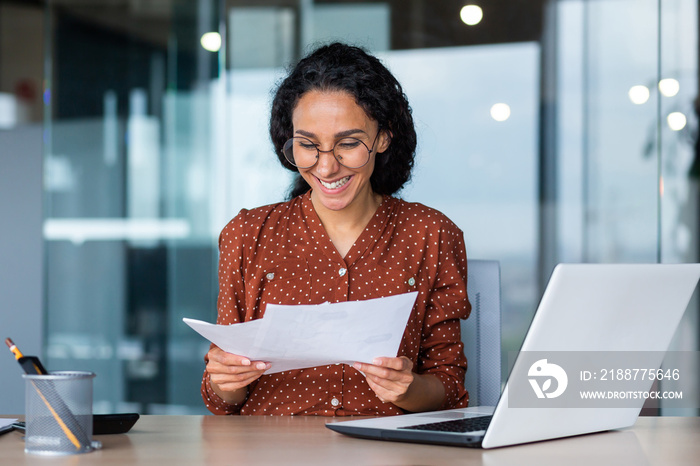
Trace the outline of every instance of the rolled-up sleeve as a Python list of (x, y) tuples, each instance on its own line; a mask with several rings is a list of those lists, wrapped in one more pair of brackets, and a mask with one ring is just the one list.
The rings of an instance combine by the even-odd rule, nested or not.
[(462, 231), (450, 223), (441, 230), (439, 240), (437, 274), (435, 282), (428, 298), (422, 332), (422, 339), (417, 372), (435, 375), (443, 383), (445, 390), (445, 398), (441, 409), (466, 407), (468, 403), (468, 394), (464, 385), (467, 362), (461, 337), (460, 319), (466, 319), (472, 309), (467, 296), (467, 266), (465, 246)]
[[(242, 210), (222, 231), (219, 237), (219, 264), (218, 268), (219, 288), (217, 303), (218, 316), (217, 323), (223, 325), (238, 323), (244, 320), (245, 312), (245, 291), (243, 273), (245, 256), (244, 245), (244, 235), (246, 235), (246, 211)], [(211, 387), (209, 373), (205, 370), (202, 378), (201, 389), (201, 395), (208, 410), (215, 414), (239, 414), (242, 405), (232, 405), (227, 403), (218, 396)]]

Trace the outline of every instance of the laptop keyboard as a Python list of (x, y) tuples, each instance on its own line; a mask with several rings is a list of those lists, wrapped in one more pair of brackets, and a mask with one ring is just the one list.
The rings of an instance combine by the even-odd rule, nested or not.
[(409, 426), (400, 427), (400, 429), (405, 429), (447, 432), (462, 433), (478, 431), (481, 431), (486, 429), (491, 420), (492, 416), (488, 415), (489, 416), (482, 416), (445, 421)]

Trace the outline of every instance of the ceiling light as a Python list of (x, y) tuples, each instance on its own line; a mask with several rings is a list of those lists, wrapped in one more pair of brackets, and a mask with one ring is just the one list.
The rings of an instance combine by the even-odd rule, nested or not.
[(208, 32), (203, 34), (200, 40), (202, 47), (206, 50), (212, 52), (218, 52), (221, 47), (221, 35), (217, 32)]
[(686, 126), (687, 122), (687, 118), (683, 113), (679, 112), (673, 112), (667, 116), (667, 123), (671, 130), (676, 131), (680, 131)]
[(668, 97), (672, 97), (678, 94), (680, 87), (679, 82), (675, 79), (671, 78), (667, 78), (659, 81), (658, 86), (660, 91), (664, 96)]
[(500, 122), (505, 121), (510, 117), (511, 111), (510, 107), (504, 103), (497, 103), (492, 106), (490, 111), (491, 117), (495, 120)]
[(650, 96), (650, 91), (646, 86), (642, 85), (635, 85), (628, 90), (628, 95), (631, 101), (635, 104), (639, 105), (643, 104), (647, 102)]
[(466, 5), (461, 9), (460, 13), (460, 17), (463, 22), (468, 25), (471, 26), (478, 24), (482, 20), (483, 16), (483, 12), (480, 6), (474, 5)]

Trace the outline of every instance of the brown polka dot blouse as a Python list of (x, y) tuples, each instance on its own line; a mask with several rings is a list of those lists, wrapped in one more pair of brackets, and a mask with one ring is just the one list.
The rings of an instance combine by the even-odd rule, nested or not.
[[(442, 408), (465, 407), (469, 397), (464, 387), (466, 362), (460, 337), (460, 319), (466, 319), (471, 309), (466, 292), (467, 264), (462, 231), (442, 213), (417, 203), (412, 203), (386, 196), (368, 225), (344, 258), (337, 252), (313, 208), (309, 192), (287, 202), (241, 211), (223, 230), (220, 236), (218, 324), (230, 324), (262, 318), (267, 303), (286, 304), (314, 304), (368, 299), (415, 291), (419, 293), (400, 346), (398, 356), (406, 356), (413, 361), (415, 372), (435, 375), (444, 384), (446, 395)], [(226, 404), (211, 388), (206, 370), (202, 382), (202, 396), (208, 409), (216, 414), (294, 415), (400, 415), (404, 411), (393, 404), (381, 402), (369, 387), (361, 373), (343, 363), (265, 375), (250, 385), (248, 398), (240, 405)]]

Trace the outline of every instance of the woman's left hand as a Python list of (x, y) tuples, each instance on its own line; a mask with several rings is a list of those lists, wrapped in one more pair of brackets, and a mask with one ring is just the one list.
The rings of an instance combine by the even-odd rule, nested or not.
[(382, 402), (398, 404), (405, 398), (410, 386), (414, 382), (416, 375), (412, 372), (413, 364), (411, 360), (404, 356), (392, 358), (386, 357), (381, 357), (373, 359), (373, 364), (362, 363), (356, 362), (353, 367), (364, 374), (370, 387)]

